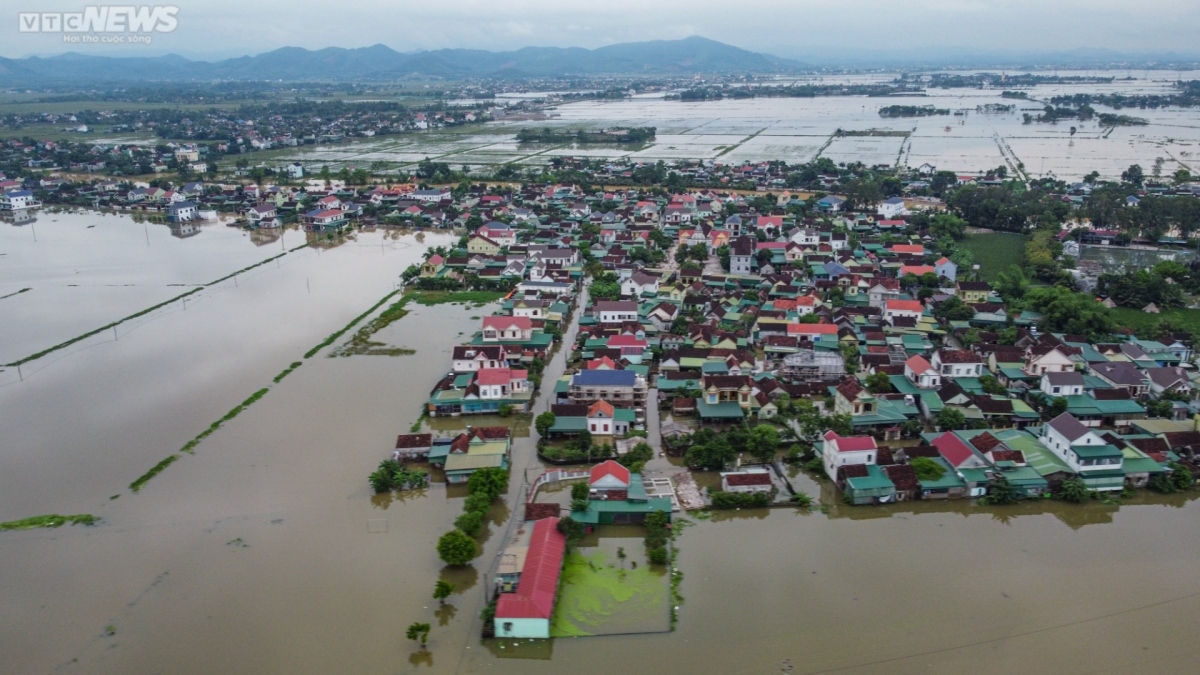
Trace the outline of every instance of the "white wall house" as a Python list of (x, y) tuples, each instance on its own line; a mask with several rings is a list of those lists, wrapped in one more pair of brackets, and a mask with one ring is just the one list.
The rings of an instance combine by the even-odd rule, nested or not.
[(1082, 374), (1073, 371), (1071, 372), (1047, 372), (1042, 374), (1040, 385), (1040, 390), (1049, 397), (1061, 397), (1084, 394), (1084, 380)]
[(931, 363), (934, 369), (943, 376), (960, 377), (978, 377), (983, 374), (984, 368), (983, 358), (974, 353), (966, 350), (939, 350), (933, 355)]
[(926, 389), (935, 389), (941, 386), (942, 380), (941, 374), (923, 357), (919, 355), (914, 355), (905, 362), (904, 376), (919, 388)]
[(844, 437), (831, 430), (824, 434), (822, 448), (822, 457), (826, 473), (829, 478), (836, 482), (838, 467), (847, 465), (860, 464), (868, 465), (875, 464), (878, 450), (874, 438), (867, 436)]
[[(1090, 474), (1109, 472), (1120, 472), (1123, 465), (1123, 458), (1121, 450), (1105, 442), (1096, 432), (1089, 429), (1068, 413), (1064, 413), (1044, 425), (1039, 440), (1047, 449), (1061, 459), (1087, 483)], [(1089, 484), (1090, 488), (1100, 490), (1119, 490), (1123, 488), (1124, 478), (1122, 473), (1116, 480), (1105, 481), (1101, 484)]]

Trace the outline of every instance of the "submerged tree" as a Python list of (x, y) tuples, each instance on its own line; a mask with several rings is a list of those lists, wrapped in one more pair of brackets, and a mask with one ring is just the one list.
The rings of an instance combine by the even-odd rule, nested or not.
[(421, 642), (420, 643), (423, 648), (427, 643), (428, 636), (431, 630), (431, 625), (427, 623), (414, 622), (408, 627), (406, 635), (408, 639)]

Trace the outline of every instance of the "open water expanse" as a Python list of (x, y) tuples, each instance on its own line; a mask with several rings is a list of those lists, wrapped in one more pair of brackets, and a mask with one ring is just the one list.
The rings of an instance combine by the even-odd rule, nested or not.
[[(100, 525), (0, 533), (0, 672), (9, 673), (699, 673), (778, 673), (787, 659), (798, 673), (1176, 673), (1193, 671), (1197, 656), (1190, 625), (1200, 609), (1200, 516), (1194, 497), (1140, 497), (1120, 507), (1049, 502), (985, 509), (967, 501), (850, 508), (813, 483), (830, 513), (782, 510), (722, 513), (684, 528), (677, 542), (683, 600), (675, 633), (517, 643), (479, 640), (484, 575), (498, 549), (522, 477), (538, 471), (528, 430), (518, 430), (509, 502), (494, 509), (490, 533), (475, 566), (450, 572), (437, 561), (434, 544), (461, 511), (462, 492), (433, 487), (397, 500), (372, 496), (365, 477), (415, 420), (429, 388), (448, 367), (452, 344), (468, 337), (491, 307), (418, 306), (375, 338), (417, 353), (399, 357), (302, 355), (391, 292), (398, 274), (429, 246), (450, 243), (451, 235), (372, 232), (301, 248), (303, 232), (261, 245), (237, 230), (214, 224), (185, 239), (172, 239), (164, 226), (90, 213), (39, 216), (35, 244), (29, 226), (0, 225), (0, 296), (27, 286), (34, 290), (0, 301), (0, 346), (8, 362), (161, 301), (154, 290), (172, 283), (203, 284), (290, 249), (288, 255), (197, 292), (185, 311), (178, 302), (36, 361), (0, 372), (0, 521), (51, 513), (101, 516)], [(269, 392), (134, 494), (128, 484), (263, 386)], [(403, 633), (413, 620), (433, 623), (428, 651), (419, 652)], [(444, 609), (429, 596), (439, 577), (459, 586)], [(113, 282), (136, 283), (133, 298), (105, 290)], [(294, 360), (304, 364), (276, 385), (271, 379)], [(563, 371), (561, 352), (546, 371), (547, 384)], [(461, 428), (467, 420), (437, 420), (439, 429)]]
[[(1136, 162), (1147, 171), (1162, 157), (1162, 175), (1169, 175), (1182, 166), (1200, 174), (1200, 108), (1112, 109), (1097, 105), (1095, 110), (1146, 118), (1148, 126), (1101, 128), (1096, 120), (1023, 124), (1023, 113), (1039, 115), (1052, 96), (1082, 93), (1167, 94), (1176, 80), (1200, 79), (1200, 71), (1056, 71), (1061, 75), (1116, 77), (1110, 84), (1041, 85), (1025, 89), (1031, 100), (1002, 99), (1003, 85), (988, 89), (929, 89), (926, 96), (872, 97), (763, 98), (698, 102), (667, 101), (660, 93), (616, 101), (582, 101), (554, 106), (545, 121), (507, 121), (395, 136), (333, 146), (310, 146), (271, 152), (271, 156), (338, 168), (345, 166), (366, 166), (375, 161), (406, 163), (410, 167), (426, 157), (455, 165), (481, 166), (510, 162), (531, 165), (545, 164), (557, 156), (629, 159), (643, 161), (704, 159), (728, 163), (780, 160), (798, 164), (823, 156), (836, 161), (917, 167), (927, 162), (945, 170), (975, 173), (1006, 165), (1012, 173), (1020, 163), (1031, 177), (1050, 175), (1074, 181), (1093, 171), (1112, 179)], [(620, 126), (651, 126), (657, 128), (657, 138), (644, 146), (517, 144), (515, 133), (521, 127), (563, 127), (592, 129)], [(931, 105), (963, 114), (914, 118), (881, 118), (878, 109), (890, 105)], [(779, 83), (862, 84), (892, 80), (894, 73), (783, 81)], [(989, 104), (1016, 105), (1015, 111), (1001, 114), (980, 113), (976, 108)], [(888, 135), (836, 135), (837, 130), (860, 133), (875, 129)]]

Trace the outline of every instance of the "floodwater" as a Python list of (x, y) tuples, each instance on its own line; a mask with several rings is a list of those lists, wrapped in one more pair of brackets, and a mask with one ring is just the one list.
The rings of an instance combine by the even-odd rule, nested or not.
[[(626, 673), (776, 673), (788, 659), (797, 673), (972, 672), (1183, 672), (1196, 658), (1185, 628), (1200, 606), (1195, 560), (1200, 553), (1200, 522), (1194, 497), (1140, 498), (1120, 507), (1045, 502), (989, 509), (961, 502), (846, 508), (816, 483), (804, 483), (829, 506), (829, 513), (779, 510), (720, 513), (685, 528), (677, 541), (684, 599), (675, 633), (517, 643), (478, 639), (485, 580), (524, 481), (539, 471), (528, 432), (517, 434), (509, 502), (495, 506), (481, 556), (466, 570), (445, 570), (436, 557), (435, 542), (461, 511), (462, 493), (438, 485), (394, 498), (372, 496), (365, 477), (415, 419), (429, 387), (447, 368), (452, 344), (469, 335), (488, 308), (419, 305), (376, 338), (417, 352), (407, 357), (314, 357), (277, 385), (272, 376), (388, 293), (397, 275), (429, 245), (447, 244), (448, 235), (366, 232), (333, 247), (301, 249), (240, 279), (206, 289), (188, 310), (164, 308), (115, 340), (98, 338), (32, 363), (23, 374), (0, 372), (0, 521), (48, 513), (91, 513), (104, 518), (99, 526), (0, 533), (0, 671), (87, 673), (461, 673), (611, 673), (614, 653)], [(124, 486), (264, 385), (270, 392), (133, 495)], [(413, 620), (434, 624), (427, 651), (403, 637)], [(195, 256), (227, 260), (229, 272), (244, 266), (232, 251), (243, 242)], [(444, 608), (430, 597), (439, 577), (458, 587)], [(563, 372), (561, 351), (546, 371), (547, 384)], [(140, 230), (142, 225), (109, 216), (108, 226)], [(486, 420), (436, 420), (446, 430)], [(660, 458), (651, 469), (669, 471), (671, 465)], [(44, 311), (71, 311), (66, 301)]]
[[(1159, 157), (1164, 177), (1183, 167), (1200, 174), (1200, 108), (1112, 109), (1097, 105), (1097, 112), (1114, 112), (1148, 119), (1149, 126), (1102, 129), (1097, 121), (1023, 125), (1022, 113), (1039, 114), (1051, 96), (1079, 93), (1168, 94), (1175, 80), (1200, 79), (1200, 71), (1057, 71), (1062, 75), (1096, 75), (1121, 78), (1111, 83), (1091, 85), (1042, 85), (1028, 89), (1030, 102), (1001, 98), (1002, 89), (929, 89), (926, 96), (874, 98), (863, 97), (769, 98), (699, 102), (665, 101), (660, 94), (617, 101), (581, 101), (555, 106), (553, 119), (530, 122), (499, 122), (462, 129), (416, 133), (359, 143), (280, 150), (279, 158), (339, 166), (385, 161), (411, 166), (426, 157), (457, 165), (478, 166), (509, 162), (540, 166), (559, 156), (631, 159), (641, 161), (704, 159), (728, 163), (777, 160), (800, 163), (824, 156), (836, 161), (917, 167), (926, 162), (951, 171), (982, 172), (1006, 164), (1012, 174), (1019, 162), (1030, 176), (1050, 175), (1073, 181), (1093, 171), (1112, 179), (1136, 162), (1149, 172)], [(657, 140), (644, 146), (561, 146), (515, 143), (515, 131), (522, 126), (551, 127), (594, 128), (617, 126), (656, 126)], [(916, 118), (881, 118), (877, 111), (884, 105), (931, 105), (965, 114)], [(827, 78), (820, 82), (863, 83), (892, 80), (893, 73)], [(1016, 104), (1012, 113), (988, 114), (977, 112), (977, 105)], [(898, 134), (885, 136), (836, 136), (838, 129), (855, 132), (878, 130)]]

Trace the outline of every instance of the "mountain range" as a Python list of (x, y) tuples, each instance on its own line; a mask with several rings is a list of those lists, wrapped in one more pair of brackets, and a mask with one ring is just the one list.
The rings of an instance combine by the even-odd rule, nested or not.
[(701, 37), (681, 39), (618, 44), (590, 50), (581, 48), (529, 47), (507, 52), (461, 49), (444, 49), (403, 54), (383, 45), (349, 49), (333, 47), (317, 50), (287, 47), (256, 55), (209, 62), (169, 55), (153, 57), (111, 57), (70, 53), (52, 57), (0, 58), (0, 86), (230, 80), (339, 81), (385, 81), (409, 78), (497, 78), (510, 79), (588, 75), (686, 75), (708, 73), (762, 73), (800, 71), (807, 67), (802, 63), (753, 52)]

